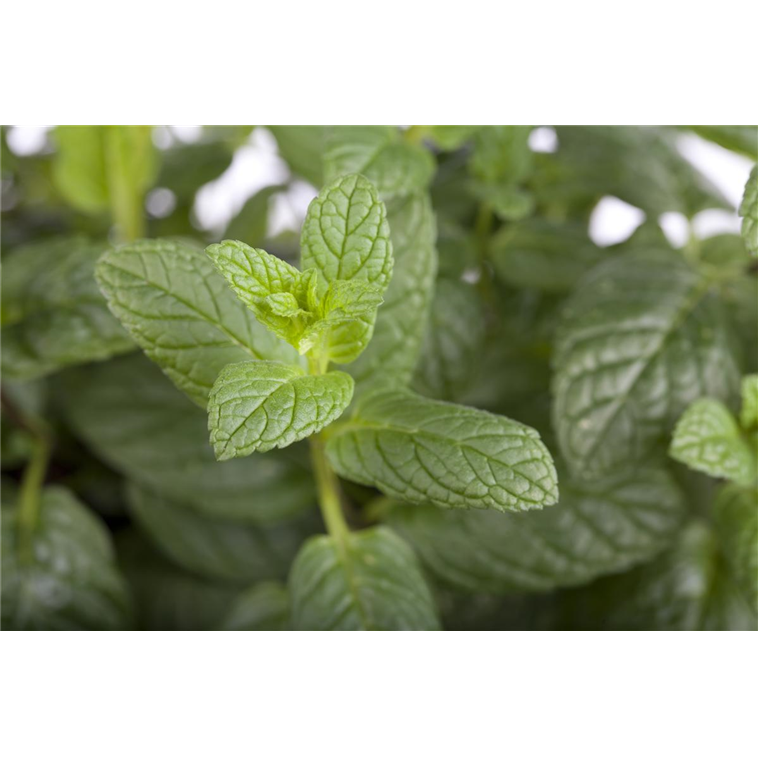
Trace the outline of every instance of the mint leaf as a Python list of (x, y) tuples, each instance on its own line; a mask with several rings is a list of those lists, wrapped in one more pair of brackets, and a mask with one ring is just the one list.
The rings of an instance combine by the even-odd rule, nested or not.
[(747, 486), (756, 479), (756, 453), (741, 435), (740, 429), (733, 415), (722, 402), (708, 398), (702, 398), (690, 405), (677, 423), (668, 453), (675, 459), (694, 469), (718, 478), (725, 478)]
[(509, 419), (476, 409), (426, 399), (408, 390), (380, 390), (367, 396), (358, 406), (351, 422), (336, 430), (327, 445), (328, 456), (338, 474), (357, 483), (376, 487), (389, 496), (414, 504), (430, 503), (445, 508), (469, 508), (520, 511), (552, 505), (557, 501), (557, 478), (552, 458), (535, 430)]
[(427, 189), (436, 168), (434, 159), (428, 151), (419, 146), (404, 142), (399, 129), (383, 126), (353, 126), (335, 128), (327, 140), (327, 147), (324, 157), (325, 180), (331, 181), (347, 174), (360, 174), (366, 177), (376, 188), (382, 198), (387, 201), (395, 197), (408, 195)]
[(51, 240), (20, 248), (3, 258), (2, 297), (2, 354), (4, 379), (28, 380), (44, 376), (71, 365), (97, 360), (133, 350), (136, 346), (115, 318), (111, 315), (94, 279), (95, 263), (106, 245), (93, 243), (81, 237), (72, 237)]
[(480, 298), (474, 288), (463, 282), (442, 278), (437, 281), (435, 294), (426, 333), (412, 388), (435, 399), (456, 400), (469, 383), (483, 344), (485, 335), (485, 316)]
[(99, 520), (79, 502), (71, 492), (61, 487), (51, 486), (41, 492), (39, 522), (31, 537), (30, 551), (26, 555), (19, 542), (18, 512), (14, 506), (3, 507), (2, 530), (2, 624), (5, 630), (121, 630), (130, 627), (130, 604), (125, 584), (117, 569), (108, 532)]
[(343, 364), (352, 362), (361, 354), (371, 340), (377, 315), (377, 309), (383, 302), (382, 287), (357, 280), (344, 281), (338, 280), (330, 282), (319, 309), (319, 319), (305, 331), (299, 342), (300, 349), (305, 350), (321, 342), (326, 342), (326, 346), (320, 346), (320, 352), (333, 362)]
[(244, 460), (234, 460), (218, 465), (208, 441), (208, 416), (173, 387), (166, 377), (141, 354), (63, 373), (59, 389), (60, 407), (71, 428), (97, 456), (128, 478), (192, 511), (212, 517), (259, 523), (285, 520), (313, 506), (315, 498), (307, 457), (302, 450), (273, 451)]
[(557, 505), (528, 515), (516, 513), (444, 511), (433, 507), (396, 506), (389, 512), (388, 523), (416, 549), (424, 565), (439, 579), (461, 590), (472, 592), (499, 593), (546, 590), (585, 583), (604, 574), (618, 572), (655, 556), (675, 538), (685, 513), (682, 497), (671, 476), (661, 469), (648, 468), (597, 482), (577, 482), (561, 475), (560, 499)]
[(743, 489), (732, 485), (724, 487), (716, 499), (714, 511), (715, 528), (720, 540), (724, 557), (731, 569), (732, 575), (750, 602), (754, 611), (758, 614), (758, 490), (754, 487), (750, 489)]
[(756, 617), (728, 574), (719, 554), (719, 545), (713, 532), (701, 521), (693, 521), (683, 530), (673, 548), (654, 561), (620, 576), (604, 578), (572, 597), (567, 597), (569, 609), (566, 625), (580, 629), (607, 630), (756, 630)]
[(746, 246), (752, 255), (758, 256), (758, 166), (754, 166), (746, 184), (743, 198), (739, 210), (739, 215), (743, 218), (742, 225), (742, 235)]
[(351, 175), (339, 178), (324, 187), (309, 207), (303, 227), (301, 239), (302, 267), (303, 271), (315, 268), (320, 271), (327, 283), (340, 279), (358, 279), (386, 288), (392, 272), (392, 247), (384, 203), (380, 201), (374, 187), (362, 176)]
[(221, 369), (227, 364), (252, 359), (275, 359), (291, 362), (298, 360), (293, 349), (268, 332), (230, 291), (203, 251), (184, 243), (166, 240), (140, 241), (108, 252), (101, 257), (96, 270), (97, 279), (112, 311), (150, 358), (156, 362), (176, 385), (201, 407), (205, 407), (210, 390)]
[(214, 579), (243, 582), (286, 578), (290, 565), (305, 538), (314, 532), (313, 521), (310, 517), (264, 526), (241, 523), (197, 512), (160, 494), (154, 493), (138, 485), (129, 484), (128, 497), (130, 512), (161, 553), (178, 565), (194, 573)]
[(702, 278), (674, 253), (652, 250), (627, 254), (600, 264), (585, 276), (565, 307), (556, 338), (553, 417), (559, 445), (572, 474), (598, 478), (618, 467), (643, 460), (692, 401), (704, 395), (729, 402), (736, 392), (738, 373), (728, 322), (708, 280)]
[(234, 631), (276, 631), (289, 630), (290, 622), (290, 601), (286, 588), (274, 582), (266, 582), (258, 584), (239, 595), (220, 625), (219, 630)]
[(402, 385), (409, 384), (418, 360), (433, 295), (437, 264), (435, 219), (427, 194), (419, 194), (389, 202), (387, 212), (391, 227), (394, 262), (392, 278), (384, 295), (384, 303), (379, 311), (370, 344), (349, 368), (362, 392), (387, 381)]
[(344, 543), (338, 543), (330, 536), (317, 536), (308, 541), (295, 561), (289, 579), (292, 607), (292, 622), (294, 630), (439, 630), (439, 622), (432, 597), (411, 549), (387, 528), (373, 528), (361, 532), (347, 534)]
[(740, 418), (740, 423), (745, 430), (751, 430), (758, 427), (758, 374), (753, 374), (743, 378), (741, 388), (741, 394), (742, 400)]
[(206, 252), (218, 270), (225, 278), (238, 298), (254, 311), (261, 299), (271, 295), (293, 292), (300, 278), (299, 270), (277, 257), (262, 250), (253, 248), (239, 241), (226, 240), (218, 244), (213, 244), (206, 248)]
[(260, 361), (228, 365), (223, 369), (210, 393), (208, 407), (210, 436), (216, 457), (219, 461), (247, 455), (255, 451), (265, 452), (274, 448), (281, 448), (320, 431), (339, 417), (349, 405), (352, 398), (354, 383), (352, 377), (340, 371), (334, 371), (321, 375), (307, 375), (299, 367), (277, 363)]
[(559, 223), (542, 219), (531, 219), (518, 223), (506, 225), (492, 238), (489, 248), (489, 256), (497, 274), (503, 281), (518, 287), (528, 287), (550, 292), (569, 292), (577, 283), (582, 275), (608, 255), (591, 242), (588, 236), (586, 222)]

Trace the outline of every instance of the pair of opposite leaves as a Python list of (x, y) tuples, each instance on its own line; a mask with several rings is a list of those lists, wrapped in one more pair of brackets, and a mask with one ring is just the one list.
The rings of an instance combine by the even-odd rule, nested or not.
[[(242, 302), (257, 316), (252, 322), (226, 300), (213, 279), (202, 276), (197, 251), (166, 241), (144, 241), (105, 254), (98, 265), (97, 277), (111, 308), (150, 357), (199, 404), (208, 406), (212, 441), (219, 460), (286, 446), (322, 429), (341, 415), (353, 397), (353, 377), (341, 371), (321, 372), (328, 362), (351, 362), (370, 340), (378, 304), (392, 272), (392, 255), (385, 209), (372, 185), (361, 176), (344, 176), (325, 187), (309, 208), (302, 234), (302, 272), (263, 252), (232, 241), (209, 247), (208, 253)], [(404, 389), (384, 389), (366, 395), (352, 419), (331, 436), (326, 450), (337, 472), (345, 478), (377, 487), (390, 496), (412, 503), (430, 502), (440, 506), (525, 510), (557, 502), (557, 479), (552, 459), (535, 431), (519, 423), (483, 411), (429, 400)], [(270, 331), (254, 332), (260, 322), (308, 356), (315, 373), (306, 374), (294, 349), (278, 339), (269, 345)], [(200, 289), (201, 304), (189, 301), (185, 285)], [(183, 279), (181, 294), (175, 283)]]

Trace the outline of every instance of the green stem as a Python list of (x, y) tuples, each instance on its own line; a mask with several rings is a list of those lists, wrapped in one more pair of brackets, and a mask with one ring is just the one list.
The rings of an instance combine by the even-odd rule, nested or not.
[(32, 536), (38, 525), (39, 520), (41, 497), (41, 490), (45, 477), (50, 454), (50, 443), (48, 438), (44, 433), (35, 437), (35, 447), (31, 458), (24, 472), (19, 499), (18, 520), (20, 553), (27, 556), (31, 554), (31, 542)]
[(123, 136), (122, 129), (127, 127), (113, 127), (105, 127), (104, 142), (107, 175), (112, 217), (120, 240), (128, 242), (145, 236), (144, 216), (142, 210), (142, 198), (129, 181), (130, 169), (128, 162), (130, 158)]
[(320, 507), (328, 533), (338, 544), (344, 544), (345, 540), (349, 533), (349, 528), (345, 520), (341, 503), (339, 482), (329, 463), (325, 453), (324, 442), (317, 433), (309, 439), (314, 472), (316, 478), (319, 503)]
[[(317, 485), (319, 506), (328, 532), (340, 548), (344, 547), (349, 531), (342, 509), (340, 485), (336, 475), (332, 469), (326, 456), (324, 438), (321, 433), (313, 435), (309, 439), (312, 463)], [(328, 365), (328, 361), (315, 356), (309, 355), (309, 372), (313, 375), (319, 375), (326, 372)]]

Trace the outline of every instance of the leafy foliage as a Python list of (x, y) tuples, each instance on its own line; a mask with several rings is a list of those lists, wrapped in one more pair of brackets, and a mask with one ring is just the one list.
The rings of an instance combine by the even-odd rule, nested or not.
[[(247, 140), (254, 127), (203, 127), (191, 144), (171, 127), (56, 127), (38, 155), (15, 155), (3, 129), (2, 346), (2, 625), (7, 629), (274, 630), (462, 630), (539, 629), (741, 630), (758, 628), (758, 297), (755, 127), (555, 127), (553, 152), (536, 152), (533, 126), (268, 126), (280, 156), (276, 176), (215, 221), (205, 221), (206, 186), (226, 172), (243, 144), (248, 158), (266, 138)], [(703, 138), (734, 152), (747, 181), (738, 211), (686, 157), (687, 144)], [(643, 211), (646, 220), (627, 240), (602, 249), (589, 222), (600, 200), (611, 195)], [(674, 248), (662, 231), (661, 214), (676, 212), (691, 219), (707, 208), (733, 211), (734, 231), (700, 240), (697, 222), (683, 248)]]

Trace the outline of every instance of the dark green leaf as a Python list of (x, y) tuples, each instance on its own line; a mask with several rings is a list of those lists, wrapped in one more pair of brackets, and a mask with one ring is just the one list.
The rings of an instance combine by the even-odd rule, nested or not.
[(274, 631), (289, 630), (290, 622), (290, 602), (286, 587), (276, 583), (268, 582), (259, 584), (241, 594), (235, 601), (228, 613), (224, 618), (219, 629), (229, 631)]

